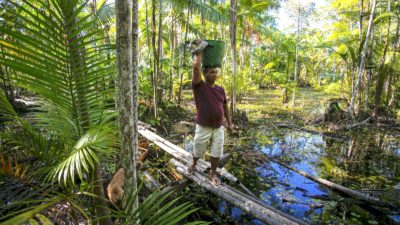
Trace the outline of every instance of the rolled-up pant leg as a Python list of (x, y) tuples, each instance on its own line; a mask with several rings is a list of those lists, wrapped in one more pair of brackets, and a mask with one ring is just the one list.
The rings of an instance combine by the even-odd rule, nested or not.
[(207, 148), (208, 142), (211, 138), (213, 134), (213, 128), (209, 127), (206, 127), (196, 124), (195, 135), (194, 140), (194, 144), (193, 153), (195, 158), (204, 158), (205, 153)]
[(211, 140), (211, 156), (215, 158), (221, 158), (223, 154), (224, 135), (224, 128), (222, 125), (221, 127), (213, 129), (213, 134)]

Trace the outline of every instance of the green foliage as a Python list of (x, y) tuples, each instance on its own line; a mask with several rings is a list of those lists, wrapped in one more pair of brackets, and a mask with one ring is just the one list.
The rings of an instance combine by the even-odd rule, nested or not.
[[(30, 116), (34, 126), (22, 119), (10, 108), (10, 104), (6, 104), (0, 109), (7, 119), (13, 119), (17, 121), (23, 131), (20, 135), (12, 136), (13, 130), (3, 136), (8, 142), (20, 147), (29, 154), (36, 156), (47, 164), (40, 170), (45, 174), (49, 174), (60, 181), (69, 179), (73, 180), (76, 173), (82, 180), (82, 170), (88, 171), (98, 159), (98, 154), (110, 155), (117, 146), (117, 138), (111, 128), (112, 122), (115, 118), (113, 98), (115, 90), (110, 84), (113, 78), (114, 66), (114, 57), (105, 57), (114, 48), (104, 43), (104, 35), (96, 26), (96, 15), (88, 15), (84, 16), (85, 4), (80, 5), (75, 1), (70, 2), (56, 1), (49, 5), (44, 1), (38, 1), (34, 5), (27, 1), (22, 4), (12, 1), (8, 1), (9, 5), (6, 10), (15, 13), (19, 19), (14, 22), (24, 30), (11, 30), (0, 27), (1, 31), (11, 38), (4, 36), (0, 39), (0, 44), (5, 51), (6, 57), (0, 59), (1, 63), (21, 73), (16, 79), (17, 85), (35, 93), (40, 97), (41, 108)], [(52, 13), (52, 17), (47, 16), (47, 11), (43, 11), (41, 6), (45, 6), (48, 11)], [(1, 101), (6, 102), (5, 96), (1, 95)]]
[[(139, 207), (131, 214), (132, 209), (134, 202), (138, 197), (141, 187), (135, 192), (131, 192), (127, 195), (128, 197), (126, 206), (122, 210), (114, 212), (112, 216), (118, 218), (122, 220), (121, 224), (128, 224), (134, 221), (140, 221), (140, 224), (147, 225), (155, 224), (166, 225), (171, 225), (176, 224), (180, 222), (186, 217), (196, 211), (197, 209), (193, 208), (193, 203), (179, 203), (180, 198), (171, 199), (172, 192), (165, 193), (159, 190), (155, 191), (142, 202), (141, 202)], [(205, 225), (211, 223), (200, 221), (196, 221), (198, 222), (187, 223), (193, 225)]]

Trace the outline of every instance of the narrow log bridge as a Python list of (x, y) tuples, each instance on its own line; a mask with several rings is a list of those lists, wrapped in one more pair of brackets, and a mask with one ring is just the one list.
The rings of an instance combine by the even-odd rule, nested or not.
[[(268, 224), (288, 224), (292, 225), (299, 224), (306, 224), (305, 222), (289, 215), (265, 204), (265, 203), (249, 194), (244, 193), (224, 183), (218, 186), (212, 185), (210, 179), (204, 172), (206, 169), (210, 168), (210, 163), (204, 160), (199, 159), (196, 170), (192, 176), (186, 172), (187, 164), (191, 163), (192, 157), (190, 153), (157, 135), (143, 126), (139, 125), (138, 130), (139, 134), (155, 144), (175, 158), (170, 161), (177, 167), (177, 171), (200, 186), (240, 208), (247, 213), (255, 217)], [(237, 178), (223, 168), (218, 168), (217, 173), (225, 179), (235, 183), (240, 184)]]

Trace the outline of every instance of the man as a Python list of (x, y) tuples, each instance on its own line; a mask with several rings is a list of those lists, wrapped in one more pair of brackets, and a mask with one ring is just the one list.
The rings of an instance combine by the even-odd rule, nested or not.
[[(193, 163), (188, 169), (188, 173), (192, 174), (194, 171), (199, 158), (203, 158), (209, 141), (211, 140), (211, 166), (210, 175), (211, 183), (216, 186), (221, 183), (216, 174), (216, 170), (220, 158), (223, 154), (224, 135), (223, 118), (225, 117), (227, 121), (227, 128), (230, 133), (232, 130), (232, 124), (225, 92), (223, 88), (214, 84), (217, 78), (218, 70), (217, 68), (208, 68), (206, 67), (201, 70), (201, 64), (203, 56), (203, 51), (207, 46), (207, 42), (200, 40), (195, 42), (199, 47), (194, 52), (194, 56), (192, 80), (192, 87), (197, 111), (193, 153)], [(203, 72), (205, 79), (205, 83), (202, 79), (201, 72)]]

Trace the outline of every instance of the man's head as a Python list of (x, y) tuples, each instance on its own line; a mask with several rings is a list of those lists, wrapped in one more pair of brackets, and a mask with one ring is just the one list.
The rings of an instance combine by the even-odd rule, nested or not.
[(214, 84), (217, 78), (218, 72), (218, 68), (216, 67), (203, 67), (202, 69), (207, 83), (212, 84)]

